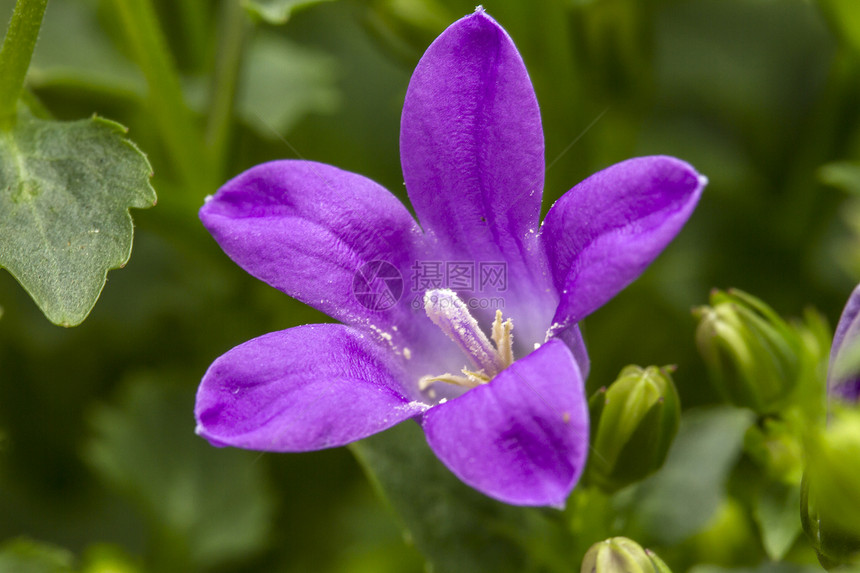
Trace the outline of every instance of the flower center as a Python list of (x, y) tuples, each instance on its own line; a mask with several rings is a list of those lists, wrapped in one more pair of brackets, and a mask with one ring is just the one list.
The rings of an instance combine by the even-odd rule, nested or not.
[[(458, 375), (447, 373), (435, 376), (423, 376), (419, 381), (419, 388), (422, 392), (437, 381), (469, 388), (487, 383), (496, 375), (513, 363), (513, 323), (511, 319), (503, 320), (502, 311), (497, 309), (492, 327), (491, 342), (480, 328), (477, 321), (470, 313), (467, 305), (451, 289), (434, 289), (426, 292), (424, 296), (424, 305), (427, 316), (455, 343), (459, 346), (471, 363), (472, 368), (464, 367)], [(433, 389), (429, 393), (433, 398)]]

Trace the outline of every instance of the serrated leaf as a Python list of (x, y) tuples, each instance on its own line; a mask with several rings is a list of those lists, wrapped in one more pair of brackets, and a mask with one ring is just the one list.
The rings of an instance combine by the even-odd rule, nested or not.
[(0, 573), (71, 573), (74, 559), (72, 554), (67, 550), (51, 545), (34, 541), (24, 538), (17, 538), (6, 541), (0, 546)]
[(13, 129), (0, 133), (0, 267), (5, 267), (29, 293), (49, 320), (63, 326), (73, 326), (81, 323), (93, 308), (104, 286), (108, 270), (124, 266), (130, 257), (133, 229), (129, 208), (147, 208), (156, 204), (155, 192), (149, 181), (152, 171), (147, 159), (133, 143), (125, 138), (126, 129), (119, 124), (99, 117), (70, 122), (41, 120), (22, 110)]
[(157, 532), (177, 545), (177, 553), (198, 567), (211, 566), (222, 561), (241, 557), (262, 548), (268, 528), (272, 505), (266, 488), (258, 454), (234, 449), (216, 449), (193, 433), (193, 423), (188, 414), (193, 408), (193, 392), (187, 388), (169, 386), (164, 383), (165, 376), (142, 375), (129, 381), (116, 406), (104, 406), (95, 411), (91, 421), (96, 435), (86, 448), (86, 456), (97, 472), (136, 502), (143, 515), (149, 517)]
[(270, 24), (277, 25), (285, 24), (290, 18), (294, 11), (332, 0), (242, 0), (242, 6), (253, 16), (258, 18)]
[(431, 570), (449, 573), (499, 573), (538, 570), (569, 570), (573, 542), (561, 524), (558, 511), (509, 506), (486, 497), (460, 482), (432, 453), (419, 427), (415, 423), (406, 422), (351, 446), (381, 494), (390, 504), (405, 527), (405, 537), (411, 539), (427, 560)]

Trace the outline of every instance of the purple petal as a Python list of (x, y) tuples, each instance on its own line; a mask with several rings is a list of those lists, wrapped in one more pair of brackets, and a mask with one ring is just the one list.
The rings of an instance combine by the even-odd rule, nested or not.
[(401, 274), (401, 294), (411, 266), (423, 241), (421, 231), (402, 203), (386, 190), (367, 178), (326, 165), (305, 161), (276, 161), (254, 167), (228, 182), (200, 209), (200, 219), (225, 252), (247, 272), (299, 300), (347, 324), (375, 321), (385, 324), (409, 323), (397, 315), (409, 312), (405, 304), (372, 306), (356, 296), (353, 288), (356, 274), (375, 260), (390, 263)]
[(585, 343), (580, 329), (578, 325), (574, 324), (556, 333), (552, 336), (561, 340), (567, 345), (580, 369), (582, 379), (587, 380), (590, 369), (590, 361)]
[(552, 340), (497, 375), (490, 383), (470, 390), (454, 400), (435, 406), (424, 414), (423, 424), (429, 444), (441, 461), (462, 481), (489, 496), (510, 504), (563, 506), (568, 495), (578, 480), (586, 460), (588, 444), (588, 413), (580, 371), (567, 347), (560, 341)]
[(561, 298), (554, 321), (559, 329), (577, 322), (601, 306), (639, 276), (675, 236), (690, 216), (707, 181), (688, 164), (672, 157), (653, 156), (627, 160), (596, 173), (573, 188), (552, 206), (544, 222), (541, 234), (549, 258), (555, 284)]
[(851, 294), (841, 316), (835, 333), (831, 350), (828, 374), (828, 394), (838, 396), (849, 402), (857, 402), (860, 398), (860, 374), (856, 367), (856, 356), (860, 351), (857, 347), (860, 330), (860, 285), (858, 285)]
[(492, 18), (480, 10), (454, 23), (428, 48), (415, 70), (408, 88), (402, 115), (400, 148), (403, 172), (410, 199), (425, 231), (432, 233), (452, 252), (475, 261), (521, 261), (530, 259), (538, 223), (544, 171), (544, 143), (537, 101), (523, 62), (510, 37)]
[(359, 330), (336, 324), (302, 326), (268, 334), (239, 345), (217, 359), (205, 374), (198, 391), (195, 412), (198, 433), (215, 445), (279, 452), (305, 451), (344, 445), (388, 428), (425, 410), (427, 406), (406, 397), (400, 384), (403, 375), (393, 355)]

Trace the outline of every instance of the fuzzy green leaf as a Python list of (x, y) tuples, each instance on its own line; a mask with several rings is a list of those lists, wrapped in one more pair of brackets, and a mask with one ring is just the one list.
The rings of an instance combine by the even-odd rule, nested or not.
[(133, 230), (129, 208), (147, 208), (155, 205), (156, 195), (150, 184), (151, 168), (145, 156), (125, 137), (126, 129), (117, 123), (98, 117), (70, 122), (41, 120), (22, 110), (13, 129), (0, 133), (0, 267), (5, 267), (29, 293), (49, 320), (63, 326), (73, 326), (81, 323), (93, 308), (105, 283), (107, 270), (124, 266), (130, 258)]

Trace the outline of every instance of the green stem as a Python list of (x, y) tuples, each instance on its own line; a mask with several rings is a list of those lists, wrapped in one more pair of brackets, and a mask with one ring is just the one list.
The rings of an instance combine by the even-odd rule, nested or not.
[(792, 146), (783, 163), (789, 167), (785, 171), (785, 187), (779, 208), (776, 212), (774, 234), (785, 248), (798, 250), (809, 244), (810, 236), (820, 236), (827, 222), (821, 216), (822, 211), (820, 194), (809, 192), (819, 184), (816, 178), (817, 168), (836, 157), (843, 158), (848, 151), (836, 145), (839, 140), (839, 132), (845, 128), (846, 119), (855, 107), (860, 88), (859, 76), (860, 62), (851, 52), (844, 50), (835, 55), (827, 80), (815, 105), (809, 114), (809, 119), (801, 136), (797, 138), (798, 144)]
[(0, 54), (0, 78), (4, 79), (0, 85), (0, 128), (7, 129), (14, 125), (18, 101), (36, 42), (48, 0), (17, 0), (9, 27)]
[(196, 69), (201, 69), (211, 64), (211, 57), (209, 47), (209, 27), (211, 23), (209, 16), (209, 7), (207, 2), (200, 2), (200, 0), (178, 0), (176, 4), (185, 41), (184, 45), (192, 66)]
[(231, 128), (237, 81), (241, 67), (243, 49), (248, 23), (238, 0), (229, 0), (224, 4), (219, 29), (221, 39), (211, 91), (211, 97), (206, 136), (206, 141), (214, 166), (223, 170), (223, 161), (228, 145)]
[(208, 193), (214, 185), (204, 150), (200, 131), (184, 98), (178, 73), (152, 6), (150, 0), (114, 0), (123, 27), (131, 50), (146, 79), (149, 90), (149, 99), (154, 121), (186, 189)]

